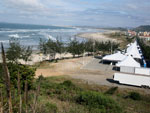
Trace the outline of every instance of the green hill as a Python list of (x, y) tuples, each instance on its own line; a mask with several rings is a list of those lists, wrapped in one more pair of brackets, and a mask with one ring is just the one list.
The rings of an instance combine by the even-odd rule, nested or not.
[(134, 29), (132, 29), (138, 32), (140, 31), (143, 32), (147, 31), (150, 32), (150, 25), (143, 25), (138, 27)]

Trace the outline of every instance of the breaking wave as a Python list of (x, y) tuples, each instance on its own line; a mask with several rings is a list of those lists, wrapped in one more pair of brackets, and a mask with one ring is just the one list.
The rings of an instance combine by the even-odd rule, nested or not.
[(8, 35), (9, 37), (14, 38), (19, 38), (21, 37), (17, 34), (11, 34), (13, 35)]

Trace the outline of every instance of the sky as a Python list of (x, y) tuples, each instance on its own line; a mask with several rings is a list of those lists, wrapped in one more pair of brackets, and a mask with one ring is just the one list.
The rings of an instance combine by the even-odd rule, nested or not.
[(150, 23), (150, 0), (0, 0), (0, 22), (20, 23), (31, 24), (51, 25), (70, 26), (93, 26), (112, 27), (135, 27), (141, 25), (149, 25)]

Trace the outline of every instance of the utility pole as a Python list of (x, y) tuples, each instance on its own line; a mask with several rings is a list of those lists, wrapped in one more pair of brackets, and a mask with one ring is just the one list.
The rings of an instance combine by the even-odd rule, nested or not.
[(95, 48), (95, 40), (93, 43), (93, 59), (95, 54), (95, 52), (94, 54)]
[(113, 43), (111, 41), (111, 55), (113, 51), (113, 49), (112, 51), (113, 47)]

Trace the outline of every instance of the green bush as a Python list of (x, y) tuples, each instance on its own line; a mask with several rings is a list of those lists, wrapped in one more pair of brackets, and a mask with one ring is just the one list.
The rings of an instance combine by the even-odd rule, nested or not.
[(76, 87), (70, 80), (66, 80), (68, 81), (64, 81), (63, 83), (58, 84), (56, 91), (55, 89), (56, 92), (54, 93), (58, 94), (58, 98), (62, 101), (72, 101), (76, 99), (74, 99), (77, 94), (78, 91), (80, 91), (80, 88)]
[(118, 88), (119, 87), (113, 87), (111, 88), (104, 93), (107, 94), (111, 94), (111, 95), (115, 93)]
[[(20, 76), (21, 88), (23, 92), (24, 88), (26, 79), (28, 83), (28, 89), (32, 89), (30, 88), (34, 85), (33, 84), (32, 85), (35, 74), (35, 68), (32, 68), (26, 65), (17, 64), (9, 63), (7, 65), (10, 73), (11, 85), (15, 88), (17, 88), (18, 72)], [(3, 68), (1, 63), (0, 66), (0, 74), (3, 75)], [(4, 82), (4, 79), (2, 75), (0, 78), (0, 80), (4, 85), (5, 80)]]
[(130, 98), (134, 100), (141, 100), (141, 95), (139, 93), (135, 92), (131, 92), (129, 95), (129, 99)]
[(122, 111), (120, 106), (112, 99), (109, 97), (105, 96), (102, 94), (97, 92), (85, 91), (83, 92), (81, 92), (77, 98), (76, 102), (80, 104), (88, 106), (91, 111), (93, 111), (93, 109), (97, 110), (94, 112), (107, 113), (121, 113), (121, 111)]
[(74, 87), (74, 84), (69, 80), (64, 81), (61, 85), (63, 85), (67, 87)]

